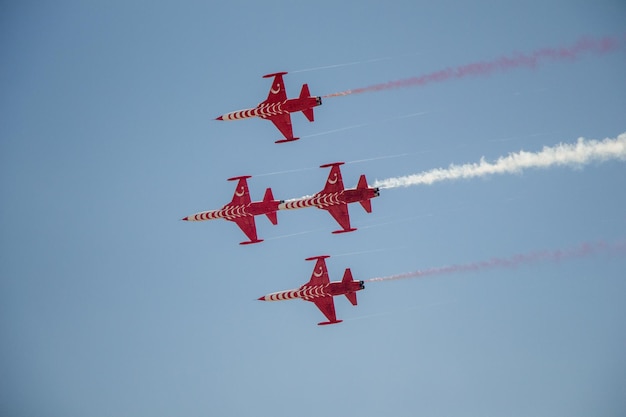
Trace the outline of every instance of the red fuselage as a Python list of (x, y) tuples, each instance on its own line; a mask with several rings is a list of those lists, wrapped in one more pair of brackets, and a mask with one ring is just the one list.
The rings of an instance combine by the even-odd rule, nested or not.
[(346, 204), (363, 201), (379, 196), (379, 190), (376, 188), (367, 188), (365, 189), (349, 189), (338, 192), (325, 193), (323, 192), (318, 193), (311, 197), (305, 197), (298, 199), (286, 201), (278, 205), (279, 210), (286, 210), (310, 207), (317, 207), (323, 209), (335, 205)]
[(300, 298), (309, 301), (313, 301), (317, 298), (350, 294), (364, 289), (364, 281), (352, 281), (348, 282), (338, 281), (317, 285), (312, 285), (306, 284), (298, 289), (275, 292), (259, 298), (259, 300), (266, 301), (279, 301)]
[(275, 201), (264, 201), (252, 202), (247, 204), (237, 205), (227, 204), (222, 209), (200, 212), (184, 218), (183, 220), (190, 221), (203, 221), (217, 219), (221, 219), (232, 220), (237, 218), (263, 215), (276, 212), (281, 201), (273, 200)]
[(217, 120), (225, 120), (223, 121), (235, 120), (256, 117), (267, 118), (282, 114), (287, 114), (307, 110), (317, 106), (321, 105), (322, 101), (321, 97), (311, 96), (307, 97), (290, 99), (284, 101), (272, 103), (263, 102), (254, 108), (235, 111), (218, 117)]

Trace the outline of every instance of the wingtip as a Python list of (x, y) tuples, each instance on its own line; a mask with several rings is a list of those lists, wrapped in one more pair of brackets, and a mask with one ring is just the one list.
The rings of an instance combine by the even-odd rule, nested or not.
[(223, 120), (223, 116), (219, 116), (214, 119), (215, 120)]
[(292, 137), (294, 138), (287, 139), (283, 139), (275, 141), (276, 144), (292, 142), (296, 141), (300, 139), (299, 137)]
[(189, 220), (188, 216), (183, 218), (180, 220), (187, 221)]
[(349, 229), (344, 229), (333, 231), (332, 234), (339, 234), (352, 232), (357, 230), (357, 228), (347, 228)]
[(285, 71), (281, 71), (281, 72), (272, 73), (264, 75), (263, 74), (263, 78), (268, 78), (276, 76), (280, 76), (288, 74), (289, 73)]
[(263, 297), (260, 297), (256, 300), (265, 301), (265, 296), (261, 296)]
[(336, 324), (343, 322), (343, 320), (336, 320), (332, 321), (322, 322), (318, 323), (319, 326), (322, 326)]
[(321, 165), (320, 164), (320, 168), (326, 168), (330, 167), (339, 166), (345, 164), (345, 162), (339, 161), (337, 162), (329, 163)]
[(249, 245), (262, 242), (265, 241), (262, 239), (256, 239), (254, 240), (246, 241), (238, 243), (241, 245)]
[(305, 261), (321, 260), (323, 259), (330, 258), (330, 255), (320, 255), (316, 256), (305, 258)]

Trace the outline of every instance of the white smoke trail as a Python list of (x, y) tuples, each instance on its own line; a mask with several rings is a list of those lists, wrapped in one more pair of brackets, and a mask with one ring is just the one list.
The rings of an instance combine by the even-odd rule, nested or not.
[(505, 157), (501, 157), (493, 163), (485, 161), (482, 157), (479, 163), (472, 163), (461, 165), (451, 164), (447, 169), (439, 168), (417, 174), (380, 180), (375, 180), (373, 187), (387, 188), (407, 187), (417, 185), (428, 185), (442, 181), (474, 178), (497, 174), (520, 173), (525, 169), (532, 168), (546, 168), (554, 166), (581, 166), (593, 162), (601, 162), (613, 159), (626, 160), (626, 133), (622, 133), (616, 138), (608, 138), (601, 141), (579, 138), (576, 144), (560, 144), (553, 147), (544, 147), (540, 152), (529, 152), (523, 151), (512, 153)]
[(288, 203), (296, 201), (305, 200), (309, 199), (313, 197), (313, 195), (305, 195), (303, 196), (298, 198), (286, 199), (283, 201), (286, 203)]

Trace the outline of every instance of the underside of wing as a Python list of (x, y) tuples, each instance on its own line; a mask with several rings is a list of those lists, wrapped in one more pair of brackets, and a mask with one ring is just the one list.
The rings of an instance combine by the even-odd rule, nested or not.
[(347, 204), (343, 203), (325, 208), (338, 223), (343, 229), (343, 231), (350, 231), (355, 230), (351, 228), (349, 215), (348, 208)]
[(284, 137), (288, 140), (295, 140), (292, 127), (291, 118), (289, 113), (283, 113), (285, 114), (280, 114), (272, 116), (266, 117), (266, 119), (270, 120), (280, 131)]
[(251, 241), (245, 242), (241, 242), (241, 244), (257, 243), (263, 241), (258, 239), (257, 234), (254, 216), (248, 216), (234, 219), (231, 221), (235, 222), (248, 238)]
[(337, 322), (334, 304), (333, 297), (331, 296), (327, 296), (325, 297), (317, 298), (313, 300), (313, 301), (318, 308), (325, 316), (329, 321), (331, 323)]

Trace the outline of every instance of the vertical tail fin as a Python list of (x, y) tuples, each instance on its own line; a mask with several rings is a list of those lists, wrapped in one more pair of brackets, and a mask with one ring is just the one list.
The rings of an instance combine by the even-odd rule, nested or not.
[[(357, 185), (357, 190), (365, 189), (369, 188), (365, 175), (361, 175), (359, 181)], [(367, 200), (363, 200), (359, 201), (359, 202), (368, 214), (372, 212), (371, 200), (369, 199), (365, 199)]]
[[(272, 192), (271, 188), (267, 188), (263, 199), (263, 202), (268, 203), (274, 201), (273, 193)], [(266, 215), (272, 224), (275, 225), (277, 224), (277, 211), (273, 211), (271, 212), (266, 213)]]
[[(301, 99), (310, 97), (310, 92), (308, 86), (308, 84), (303, 84), (300, 94), (299, 98)], [(314, 121), (314, 115), (313, 108), (310, 108), (302, 110), (302, 112), (309, 121), (312, 122)]]

